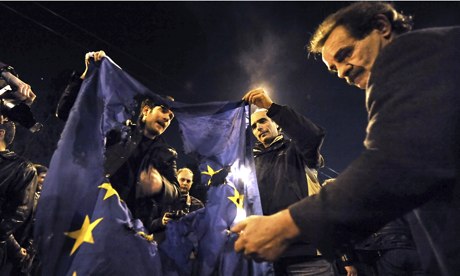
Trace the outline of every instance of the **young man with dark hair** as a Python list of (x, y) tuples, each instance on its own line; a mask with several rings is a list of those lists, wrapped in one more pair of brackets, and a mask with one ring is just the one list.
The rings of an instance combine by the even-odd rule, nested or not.
[[(127, 125), (127, 133), (122, 134), (118, 131), (111, 131), (106, 142), (105, 165), (106, 174), (112, 185), (126, 203), (135, 218), (140, 219), (148, 230), (152, 232), (152, 222), (161, 216), (164, 207), (173, 204), (179, 200), (180, 196), (179, 187), (176, 177), (176, 167), (177, 154), (175, 150), (166, 143), (162, 136), (174, 118), (174, 114), (168, 105), (172, 98), (155, 100), (147, 98), (142, 101), (137, 122)], [(90, 52), (85, 55), (86, 70), (82, 75), (74, 74), (61, 97), (56, 112), (57, 117), (66, 121), (86, 74), (90, 59), (94, 59), (96, 63), (106, 56), (104, 51)]]

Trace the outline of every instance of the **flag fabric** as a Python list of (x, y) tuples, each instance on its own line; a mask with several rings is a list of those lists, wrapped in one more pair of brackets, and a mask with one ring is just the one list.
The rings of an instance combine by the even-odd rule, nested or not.
[(126, 73), (107, 57), (99, 65), (91, 64), (52, 158), (38, 207), (35, 228), (35, 237), (43, 267), (42, 275), (192, 275), (210, 275), (216, 273), (223, 275), (267, 275), (268, 267), (266, 263), (257, 264), (247, 260), (233, 250), (235, 235), (228, 232), (229, 227), (238, 220), (252, 214), (262, 214), (249, 141), (248, 122), (248, 107), (241, 102), (218, 102), (203, 104), (188, 104), (177, 102), (170, 102), (179, 123), (185, 150), (199, 161), (203, 179), (207, 183), (223, 169), (229, 173), (218, 184), (209, 187), (207, 207), (194, 212), (167, 226), (166, 233), (167, 238), (161, 248), (153, 241), (139, 220), (133, 218), (125, 203), (120, 198), (104, 174), (104, 142), (106, 134), (113, 129), (123, 130), (125, 121), (132, 118), (138, 108), (136, 97), (149, 96), (157, 102), (166, 101), (162, 97), (149, 90)]
[[(163, 268), (164, 272), (173, 275), (177, 273), (181, 275), (268, 275), (270, 267), (267, 263), (255, 263), (244, 258), (242, 254), (234, 252), (233, 247), (236, 236), (229, 231), (232, 225), (249, 215), (262, 214), (253, 161), (251, 140), (252, 134), (249, 130), (249, 106), (242, 102), (218, 102), (190, 105), (175, 104), (175, 115), (178, 121), (185, 152), (196, 159), (199, 163), (199, 168), (202, 174), (202, 182), (209, 187), (205, 208), (179, 220), (168, 223), (166, 230), (166, 239), (160, 246), (160, 250), (172, 260), (175, 265), (168, 265)], [(178, 255), (179, 250), (183, 255)]]
[(142, 225), (139, 221), (134, 220), (126, 206), (115, 194), (104, 200), (106, 195), (114, 192), (104, 175), (104, 143), (105, 133), (112, 128), (123, 129), (123, 122), (129, 118), (135, 105), (135, 95), (146, 95), (158, 97), (129, 76), (108, 59), (104, 59), (98, 67), (92, 64), (67, 121), (55, 152), (51, 161), (38, 206), (35, 228), (35, 237), (43, 267), (43, 275), (88, 275), (92, 274), (115, 275), (161, 275), (161, 266), (156, 243), (150, 242), (139, 234), (143, 232)]

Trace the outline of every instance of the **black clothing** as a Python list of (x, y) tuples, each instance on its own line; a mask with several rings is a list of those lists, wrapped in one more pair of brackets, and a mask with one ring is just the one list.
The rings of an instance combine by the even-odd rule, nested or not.
[(390, 222), (364, 240), (355, 245), (355, 251), (357, 262), (357, 266), (361, 265), (363, 271), (368, 271), (363, 275), (424, 275), (422, 267), (411, 233), (410, 228), (405, 218), (403, 217)]
[(56, 117), (61, 119), (65, 121), (67, 120), (71, 109), (76, 100), (78, 93), (83, 81), (79, 76), (79, 75), (75, 70), (72, 74), (68, 84), (65, 89), (60, 98), (56, 110), (56, 114), (55, 112)]
[(0, 232), (0, 241), (6, 241), (9, 235), (23, 223), (28, 217), (32, 209), (34, 193), (36, 188), (37, 180), (36, 175), (36, 171), (32, 163), (20, 157), (13, 152), (9, 151), (0, 152), (0, 209), (1, 213)]
[[(169, 205), (175, 204), (179, 197), (179, 187), (176, 177), (176, 167), (177, 154), (175, 150), (166, 143), (161, 135), (151, 139), (144, 136), (143, 131), (139, 126), (131, 125), (120, 131), (114, 130), (107, 134), (104, 169), (112, 185), (126, 203), (135, 218), (140, 219), (143, 223), (147, 230), (152, 231), (151, 225), (153, 220), (159, 218), (164, 208)], [(150, 164), (162, 175), (163, 181), (163, 190), (157, 195), (146, 197), (138, 197), (136, 194), (138, 179), (141, 171), (148, 169)], [(59, 118), (66, 120), (80, 89), (82, 82), (77, 73), (74, 72), (58, 104), (56, 115)]]
[(7, 241), (16, 230), (23, 225), (30, 215), (33, 207), (34, 198), (34, 194), (37, 184), (37, 178), (36, 171), (32, 163), (10, 151), (2, 151), (0, 154), (0, 238), (0, 251), (1, 259), (5, 260), (3, 256), (5, 255)]
[[(318, 168), (322, 165), (322, 159), (319, 151), (325, 134), (323, 129), (289, 107), (272, 104), (266, 115), (277, 123), (291, 139), (279, 135), (272, 144), (266, 149), (261, 143), (257, 143), (254, 149), (256, 174), (257, 178), (263, 211), (264, 215), (271, 215), (308, 196), (308, 187), (307, 183), (306, 170)], [(282, 257), (307, 256), (316, 256), (317, 252), (315, 247), (308, 243), (302, 242), (297, 243), (293, 243), (285, 252)]]
[(336, 178), (335, 183), (325, 186), (318, 195), (310, 197), (290, 206), (289, 210), (304, 239), (314, 241), (324, 255), (333, 256), (336, 249), (341, 247), (343, 243), (364, 238), (387, 223), (414, 209), (415, 215), (409, 222), (413, 238), (420, 256), (422, 265), (427, 266), (429, 275), (457, 275), (460, 270), (460, 243), (458, 236), (460, 229), (460, 144), (459, 140), (460, 120), (460, 81), (457, 70), (460, 57), (460, 26), (419, 30), (399, 35), (381, 50), (372, 68), (366, 94), (366, 104), (369, 120), (366, 139), (364, 143), (366, 148), (354, 162)]

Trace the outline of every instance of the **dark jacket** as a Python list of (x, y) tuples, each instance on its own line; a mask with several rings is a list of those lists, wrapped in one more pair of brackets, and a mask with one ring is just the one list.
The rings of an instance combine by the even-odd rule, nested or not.
[(15, 231), (24, 224), (29, 217), (31, 213), (33, 206), (34, 193), (37, 185), (37, 175), (33, 164), (12, 152), (8, 151), (4, 151), (0, 153), (0, 268), (6, 260), (7, 242)]
[(460, 270), (460, 242), (458, 235), (460, 227), (460, 80), (458, 73), (460, 54), (460, 27), (450, 27), (420, 30), (401, 35), (384, 48), (374, 63), (366, 93), (366, 103), (369, 120), (364, 151), (347, 169), (338, 176), (335, 182), (323, 188), (317, 196), (307, 198), (289, 208), (294, 221), (300, 228), (302, 237), (315, 242), (323, 254), (333, 256), (334, 249), (340, 247), (344, 241), (359, 240), (371, 234), (387, 223), (414, 209), (414, 215), (409, 222), (415, 243), (421, 257), (421, 263), (428, 268), (430, 275), (457, 275)]
[(415, 245), (412, 236), (410, 228), (408, 223), (404, 217), (392, 221), (388, 223), (371, 235), (364, 240), (358, 243), (355, 247), (355, 249), (360, 250), (364, 250), (368, 251), (371, 250), (376, 251), (394, 249), (399, 249), (403, 248), (408, 249), (415, 249)]
[[(144, 136), (140, 127), (135, 125), (130, 125), (122, 130), (116, 130), (110, 131), (107, 135), (106, 143), (105, 162), (104, 166), (106, 174), (109, 178), (111, 183), (125, 202), (135, 217), (141, 220), (147, 229), (151, 230), (150, 226), (153, 220), (159, 217), (165, 207), (175, 203), (179, 198), (179, 187), (176, 177), (177, 164), (176, 166), (177, 155), (176, 151), (166, 143), (162, 136), (157, 136), (154, 140), (149, 139)], [(163, 177), (163, 189), (161, 193), (157, 195), (149, 197), (136, 198), (136, 185), (140, 171), (148, 168), (149, 165), (153, 165)], [(56, 111), (56, 116), (62, 120), (66, 120), (77, 97), (82, 83), (78, 73), (73, 72), (72, 76), (59, 101)]]
[(0, 152), (0, 209), (0, 241), (6, 241), (9, 235), (23, 223), (28, 217), (33, 207), (34, 195), (37, 183), (36, 171), (33, 164), (12, 152), (10, 151)]
[[(271, 215), (308, 196), (308, 190), (306, 174), (306, 168), (315, 169), (322, 165), (322, 159), (319, 151), (325, 135), (323, 129), (289, 107), (273, 104), (266, 114), (283, 129), (283, 133), (289, 136), (289, 138), (278, 136), (277, 140), (269, 147), (265, 149), (261, 143), (257, 143), (254, 149), (256, 174), (261, 198), (262, 208), (264, 215)], [(301, 256), (305, 255), (316, 256), (316, 248), (306, 243), (292, 244), (283, 256)]]
[[(118, 192), (121, 198), (125, 201), (135, 217), (141, 219), (146, 227), (150, 230), (150, 225), (154, 219), (159, 218), (164, 208), (168, 208), (179, 200), (179, 187), (176, 177), (176, 168), (177, 153), (173, 148), (167, 145), (163, 138), (160, 135), (153, 140), (148, 139), (140, 133), (136, 133), (126, 141), (121, 141), (107, 149), (105, 166), (108, 173), (112, 185)], [(136, 184), (141, 170), (147, 169), (150, 164), (159, 171), (163, 178), (163, 190), (160, 194), (153, 196), (140, 198), (136, 197)]]

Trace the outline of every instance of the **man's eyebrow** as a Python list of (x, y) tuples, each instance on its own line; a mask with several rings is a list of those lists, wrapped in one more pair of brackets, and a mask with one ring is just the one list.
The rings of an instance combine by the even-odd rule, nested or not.
[(353, 46), (345, 46), (347, 47), (340, 48), (336, 53), (334, 56), (334, 59), (339, 62), (343, 61), (351, 50), (352, 50)]
[(251, 127), (253, 127), (258, 123), (260, 123), (266, 121), (266, 118), (261, 118), (251, 124)]

